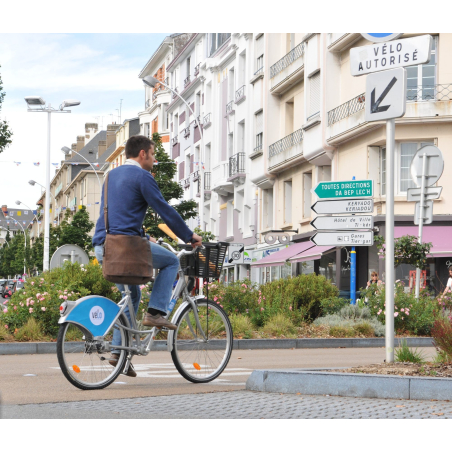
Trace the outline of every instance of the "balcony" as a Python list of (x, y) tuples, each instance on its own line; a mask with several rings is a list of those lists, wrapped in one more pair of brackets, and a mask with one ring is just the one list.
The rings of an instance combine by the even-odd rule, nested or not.
[(236, 104), (240, 104), (242, 102), (246, 99), (245, 92), (245, 85), (244, 85), (238, 89), (235, 94), (235, 102)]
[(184, 138), (188, 138), (190, 135), (190, 126), (187, 127), (183, 129), (183, 134)]
[(224, 161), (212, 169), (212, 190), (223, 196), (226, 196), (234, 191), (234, 187), (233, 182), (228, 180), (229, 178), (229, 161)]
[(196, 78), (199, 74), (200, 68), (201, 63), (199, 63), (194, 69), (194, 75)]
[(205, 116), (204, 115), (203, 122), (203, 129), (207, 129), (211, 124), (211, 113), (210, 113)]
[[(425, 118), (434, 118), (438, 116), (448, 116), (452, 115), (452, 84), (436, 84), (438, 85), (407, 87), (407, 104), (405, 116), (397, 120), (403, 122), (407, 118), (411, 124), (413, 122), (421, 122)], [(328, 122), (327, 133), (327, 138), (328, 142), (339, 143), (342, 139), (359, 130), (359, 134), (375, 126), (374, 122), (368, 124), (365, 120), (365, 94), (363, 93), (328, 112), (327, 117)]]
[(229, 158), (229, 176), (228, 180), (233, 181), (235, 186), (237, 186), (244, 183), (246, 177), (245, 170), (245, 152), (240, 152)]
[[(168, 90), (165, 86), (159, 83), (154, 89), (152, 96), (152, 101), (154, 102), (159, 94), (165, 92), (169, 91)], [(168, 85), (169, 79), (167, 78), (162, 82), (166, 85)]]
[(171, 139), (171, 142), (172, 146), (176, 146), (174, 145), (178, 144), (178, 137), (177, 135)]
[(190, 179), (189, 177), (185, 179), (184, 178), (183, 185), (184, 189), (186, 189), (190, 187)]
[(205, 172), (204, 175), (204, 190), (210, 192), (211, 188), (211, 172)]
[[(146, 108), (149, 108), (151, 105), (151, 99), (147, 99), (145, 103)], [(153, 100), (154, 98), (154, 93), (153, 95)]]
[(178, 93), (178, 88), (177, 86), (174, 90), (174, 92), (172, 94), (172, 99), (174, 99), (178, 96), (177, 95), (176, 93)]
[(302, 80), (304, 75), (304, 51), (305, 43), (303, 42), (298, 45), (277, 62), (270, 67), (270, 73), (271, 83), (270, 92), (273, 94), (280, 94), (288, 90), (292, 86)]
[[(209, 172), (204, 172), (204, 199), (208, 201), (211, 197), (210, 180), (211, 173)], [(193, 182), (197, 181), (197, 188), (196, 197), (200, 197), (201, 195), (201, 179), (199, 175), (199, 171), (196, 171), (193, 175)]]
[(200, 178), (200, 174), (199, 170), (196, 170), (193, 174), (193, 181), (198, 181)]
[(231, 114), (235, 113), (235, 110), (233, 110), (233, 101), (230, 101), (226, 106), (226, 116), (227, 116)]
[(303, 155), (303, 149), (302, 145), (303, 139), (303, 129), (298, 130), (269, 146), (269, 171), (277, 172), (280, 170), (286, 169), (289, 163)]
[(190, 83), (190, 75), (188, 75), (184, 80), (184, 90)]

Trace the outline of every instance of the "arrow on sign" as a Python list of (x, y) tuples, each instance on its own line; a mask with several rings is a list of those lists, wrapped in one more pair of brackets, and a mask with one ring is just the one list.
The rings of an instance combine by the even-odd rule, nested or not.
[(397, 77), (393, 77), (393, 78), (380, 96), (376, 102), (375, 101), (375, 88), (372, 90), (371, 95), (371, 112), (373, 113), (377, 113), (387, 111), (390, 107), (390, 105), (380, 107), (381, 102), (382, 102), (391, 89), (397, 81)]

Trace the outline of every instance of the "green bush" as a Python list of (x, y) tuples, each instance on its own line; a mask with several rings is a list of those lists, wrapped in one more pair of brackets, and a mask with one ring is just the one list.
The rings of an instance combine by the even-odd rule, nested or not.
[(31, 317), (42, 323), (42, 333), (55, 337), (58, 331), (59, 307), (64, 300), (76, 300), (86, 295), (94, 294), (106, 297), (119, 302), (120, 294), (115, 285), (103, 279), (101, 266), (91, 263), (86, 266), (75, 263), (66, 262), (61, 268), (56, 268), (41, 275), (27, 280), (23, 289), (15, 292), (9, 301), (3, 306), (3, 310), (0, 316), (0, 321), (9, 327), (10, 332), (23, 326)]
[(341, 310), (345, 305), (350, 303), (350, 300), (338, 297), (330, 297), (332, 298), (327, 298), (320, 301), (321, 313), (323, 315), (334, 314)]
[[(418, 301), (413, 293), (405, 293), (403, 283), (398, 283), (395, 285), (394, 300), (394, 325), (395, 331), (402, 333), (408, 332), (417, 335), (429, 335), (439, 311), (438, 305), (438, 301), (433, 298), (429, 292), (425, 290), (421, 290)], [(378, 290), (370, 289), (363, 290), (362, 294), (368, 299), (368, 306), (372, 314), (377, 317), (379, 321), (385, 324), (385, 284), (379, 286)]]
[(35, 317), (30, 317), (26, 323), (21, 327), (18, 330), (15, 334), (15, 339), (18, 341), (41, 341), (45, 339), (43, 332), (41, 323), (34, 318)]
[(238, 338), (240, 337), (245, 339), (249, 339), (253, 337), (253, 325), (249, 317), (241, 314), (232, 314), (229, 318), (233, 332), (234, 337)]
[(355, 337), (356, 335), (354, 329), (350, 327), (342, 326), (336, 325), (338, 326), (331, 326), (329, 330), (329, 335), (338, 338), (342, 338)]
[(395, 349), (395, 361), (398, 362), (424, 363), (425, 361), (424, 357), (421, 352), (416, 349), (415, 350), (408, 348), (407, 341), (402, 339), (399, 347)]
[(279, 313), (271, 317), (265, 324), (263, 328), (263, 332), (270, 335), (275, 336), (295, 337), (296, 329), (292, 322), (290, 318), (283, 314)]

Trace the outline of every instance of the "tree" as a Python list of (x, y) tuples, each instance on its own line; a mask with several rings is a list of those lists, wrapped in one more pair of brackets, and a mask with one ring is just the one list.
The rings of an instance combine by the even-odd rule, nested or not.
[[(168, 203), (172, 200), (180, 200), (183, 194), (183, 189), (178, 182), (173, 180), (177, 170), (176, 164), (168, 155), (163, 147), (161, 138), (158, 133), (154, 133), (152, 139), (156, 143), (155, 150), (155, 157), (158, 164), (154, 166), (153, 173), (154, 178), (164, 198)], [(150, 207), (148, 207), (144, 221), (144, 225), (148, 234), (153, 237), (158, 237), (163, 234), (157, 225), (164, 222), (157, 213)], [(172, 206), (185, 221), (189, 219), (197, 216), (197, 203), (193, 200), (182, 200), (177, 204)]]
[[(0, 154), (7, 147), (12, 143), (11, 136), (12, 138), (12, 132), (9, 127), (7, 122), (0, 119)], [(3, 86), (1, 76), (0, 74), (0, 114), (1, 112), (2, 105), (5, 94), (3, 90)]]
[(90, 221), (89, 214), (86, 209), (86, 206), (82, 206), (82, 208), (76, 212), (69, 224), (69, 217), (70, 213), (67, 209), (65, 217), (60, 227), (60, 234), (58, 244), (60, 246), (67, 244), (72, 244), (77, 245), (88, 252), (92, 249), (92, 237), (88, 234), (94, 226), (94, 222)]

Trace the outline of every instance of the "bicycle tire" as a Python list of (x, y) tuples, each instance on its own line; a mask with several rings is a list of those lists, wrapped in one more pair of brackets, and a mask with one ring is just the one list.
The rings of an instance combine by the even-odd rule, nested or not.
[[(98, 341), (93, 341), (90, 333), (80, 325), (67, 322), (60, 325), (57, 342), (57, 355), (59, 364), (62, 371), (67, 380), (76, 387), (83, 390), (91, 390), (102, 389), (113, 383), (123, 371), (125, 364), (127, 351), (121, 350), (116, 366), (114, 367), (108, 363), (109, 352), (101, 351), (97, 348)], [(121, 345), (127, 347), (129, 342), (129, 337), (125, 330), (120, 327), (121, 337)], [(85, 341), (74, 342), (67, 339), (69, 330), (72, 336), (78, 333), (83, 335), (82, 337)], [(123, 315), (115, 322), (128, 327), (128, 323)], [(104, 336), (107, 337), (112, 334), (113, 328)], [(99, 381), (95, 381), (98, 375), (100, 375)]]
[(197, 329), (193, 314), (192, 307), (189, 303), (174, 321), (177, 327), (173, 335), (171, 356), (174, 364), (181, 375), (187, 380), (194, 383), (207, 383), (217, 378), (225, 369), (231, 356), (233, 344), (233, 336), (231, 324), (227, 315), (220, 305), (209, 300), (197, 299), (198, 312), (202, 326), (206, 329), (207, 325), (206, 313), (209, 307), (209, 328), (207, 332), (207, 342), (194, 338), (193, 333), (197, 334)]

